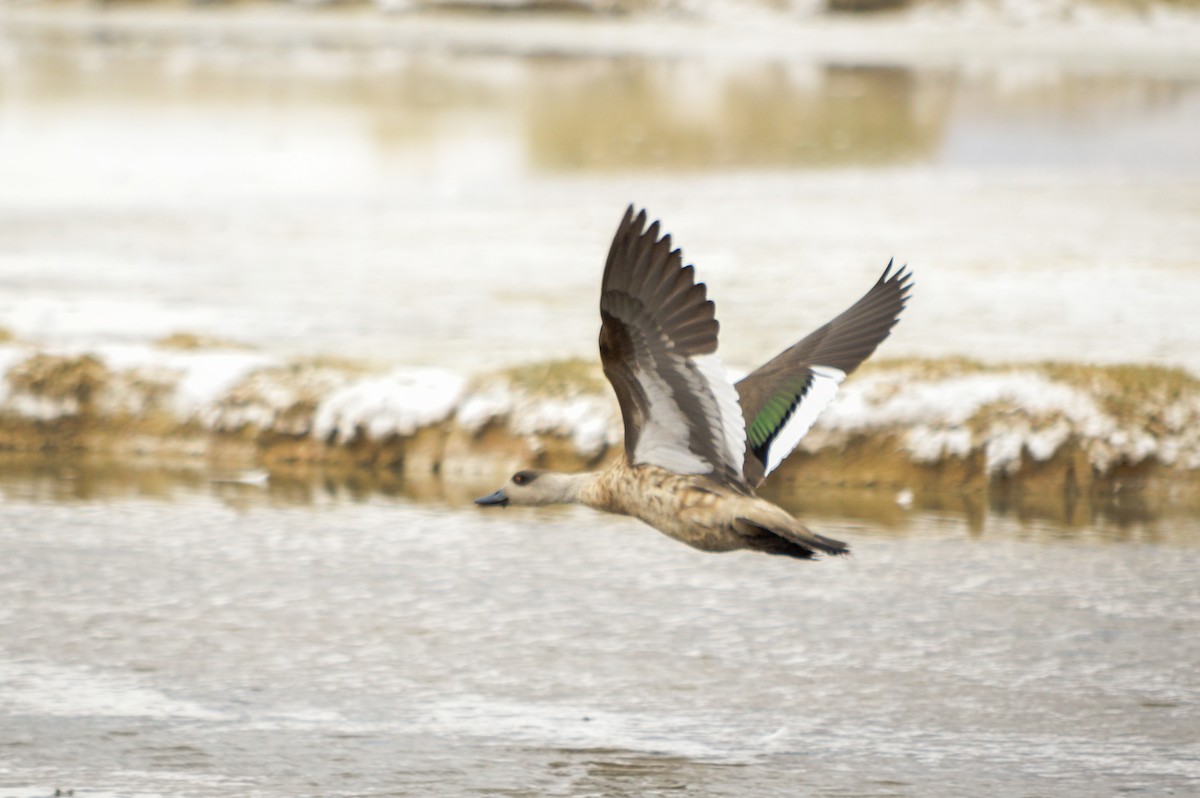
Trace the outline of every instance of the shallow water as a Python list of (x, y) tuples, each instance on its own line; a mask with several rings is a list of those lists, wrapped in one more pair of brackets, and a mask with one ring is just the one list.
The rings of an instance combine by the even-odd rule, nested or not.
[(0, 796), (35, 796), (73, 787), (78, 795), (695, 795), (798, 794), (841, 796), (1191, 794), (1200, 788), (1200, 746), (1195, 738), (1200, 656), (1200, 524), (1177, 519), (1071, 529), (988, 514), (981, 526), (952, 515), (907, 512), (887, 524), (809, 515), (812, 527), (853, 542), (852, 558), (806, 563), (753, 554), (704, 555), (634, 522), (583, 511), (483, 511), (469, 506), (316, 490), (298, 505), (261, 486), (175, 485), (172, 500), (103, 493), (89, 500), (38, 501), (10, 476), (0, 508)]

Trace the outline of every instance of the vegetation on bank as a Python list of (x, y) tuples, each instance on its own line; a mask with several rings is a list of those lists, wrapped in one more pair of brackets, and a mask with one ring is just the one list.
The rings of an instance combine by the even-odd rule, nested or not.
[[(276, 474), (306, 468), (362, 470), (404, 479), (473, 480), (529, 466), (575, 470), (594, 467), (620, 454), (623, 429), (615, 401), (596, 363), (580, 360), (529, 364), (468, 378), (433, 369), (387, 370), (335, 361), (280, 362), (246, 350), (176, 348), (173, 341), (130, 359), (128, 354), (42, 352), (22, 344), (0, 345), (0, 459), (53, 452), (123, 461), (185, 461), (223, 468), (260, 468)], [(882, 487), (920, 495), (1011, 492), (1048, 497), (1126, 493), (1200, 493), (1200, 380), (1178, 369), (1141, 365), (985, 364), (963, 359), (878, 361), (855, 373), (771, 482), (777, 489)]]

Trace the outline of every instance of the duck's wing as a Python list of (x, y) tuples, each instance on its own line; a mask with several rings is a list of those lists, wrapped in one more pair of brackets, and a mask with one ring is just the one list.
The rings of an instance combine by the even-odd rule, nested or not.
[(754, 488), (790, 454), (834, 395), (843, 379), (866, 359), (889, 334), (908, 300), (913, 275), (902, 267), (893, 273), (890, 261), (879, 281), (857, 302), (838, 316), (739, 381), (736, 386), (746, 421), (746, 449), (744, 475), (747, 484)]
[(719, 326), (704, 285), (695, 283), (693, 266), (683, 266), (680, 249), (672, 249), (670, 235), (659, 236), (658, 221), (646, 228), (646, 213), (629, 206), (619, 226), (610, 249), (603, 278), (600, 305), (602, 321), (599, 343), (604, 372), (615, 390), (624, 421), (626, 455), (631, 465), (650, 464), (681, 474), (706, 474), (736, 489), (745, 490), (742, 475), (745, 446), (745, 426), (736, 392), (716, 357)]

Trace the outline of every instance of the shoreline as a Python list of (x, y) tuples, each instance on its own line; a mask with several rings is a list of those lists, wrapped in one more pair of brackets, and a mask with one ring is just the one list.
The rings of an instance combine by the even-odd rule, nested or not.
[[(10, 344), (0, 348), (4, 377), (0, 398), (0, 463), (16, 464), (31, 458), (81, 464), (103, 462), (136, 468), (160, 466), (219, 473), (261, 472), (263, 478), (385, 485), (437, 484), (436, 493), (483, 486), (524, 467), (574, 471), (599, 467), (623, 452), (617, 405), (597, 366), (580, 360), (539, 363), (468, 377), (439, 369), (409, 368), (381, 371), (345, 362), (280, 362), (253, 351), (148, 349), (116, 353), (54, 354)], [(1179, 369), (1144, 366), (1092, 366), (1057, 363), (990, 365), (950, 358), (870, 363), (852, 376), (800, 446), (767, 483), (766, 492), (782, 497), (867, 490), (921, 506), (938, 506), (953, 498), (975, 504), (1013, 502), (1056, 514), (1079, 503), (1094, 506), (1130, 500), (1166, 507), (1200, 507), (1200, 381)]]

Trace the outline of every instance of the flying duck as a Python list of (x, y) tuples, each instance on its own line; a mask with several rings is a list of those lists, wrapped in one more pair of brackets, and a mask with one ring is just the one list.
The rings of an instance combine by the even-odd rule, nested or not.
[(694, 266), (682, 264), (682, 255), (656, 221), (647, 227), (647, 215), (627, 208), (608, 253), (601, 287), (599, 348), (604, 372), (614, 390), (623, 416), (625, 455), (603, 470), (576, 474), (520, 470), (499, 490), (475, 501), (484, 506), (578, 503), (603, 511), (633, 516), (677, 540), (707, 552), (746, 549), (811, 560), (819, 551), (838, 556), (849, 551), (845, 543), (811, 532), (788, 512), (754, 494), (757, 487), (793, 450), (849, 373), (865, 360), (889, 334), (909, 298), (912, 272), (888, 266), (876, 284), (847, 310), (736, 383), (730, 383), (716, 356), (719, 326), (704, 284), (695, 282)]

